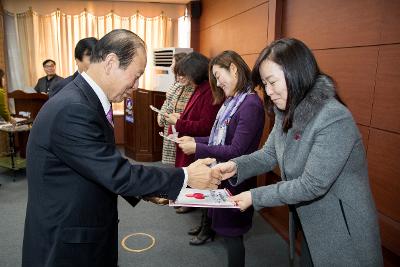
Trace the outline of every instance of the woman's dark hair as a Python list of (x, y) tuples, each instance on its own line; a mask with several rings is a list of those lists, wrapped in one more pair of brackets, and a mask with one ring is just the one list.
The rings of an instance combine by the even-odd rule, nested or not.
[(98, 41), (96, 38), (92, 37), (88, 37), (88, 38), (81, 39), (77, 44), (75, 48), (75, 58), (81, 61), (83, 60), (83, 57), (84, 55), (91, 56), (93, 50)]
[(197, 52), (192, 52), (188, 54), (177, 64), (176, 73), (177, 76), (183, 76), (187, 78), (193, 82), (197, 85), (201, 84), (203, 81), (208, 80), (208, 69), (209, 59), (203, 55)]
[(214, 100), (214, 104), (221, 103), (225, 97), (224, 91), (219, 87), (217, 86), (217, 82), (215, 77), (212, 71), (213, 66), (216, 65), (229, 71), (231, 64), (235, 65), (237, 69), (238, 81), (236, 86), (233, 92), (243, 92), (249, 90), (249, 86), (253, 89), (251, 81), (251, 73), (250, 69), (241, 56), (234, 51), (228, 50), (224, 51), (212, 59), (209, 65), (209, 77)]
[[(264, 87), (260, 74), (260, 66), (265, 60), (269, 60), (281, 66), (283, 71), (287, 87), (287, 100), (286, 107), (284, 111), (283, 128), (284, 132), (286, 132), (292, 127), (294, 112), (299, 103), (300, 103), (313, 87), (319, 75), (325, 75), (320, 70), (313, 54), (309, 48), (302, 42), (293, 38), (285, 38), (275, 41), (265, 48), (262, 51), (257, 59), (252, 72), (252, 80), (255, 86), (259, 86)], [(266, 94), (265, 96), (265, 104), (268, 112), (272, 113), (274, 104)], [(337, 98), (341, 101), (338, 95)]]
[(173, 71), (175, 76), (175, 80), (176, 80), (176, 76), (177, 68), (178, 63), (188, 54), (185, 53), (176, 53), (178, 54), (174, 54), (173, 57), (175, 61), (175, 63)]
[(131, 63), (134, 57), (136, 56), (138, 48), (142, 48), (146, 51), (146, 46), (143, 40), (139, 36), (132, 32), (128, 30), (122, 29), (115, 29), (108, 33), (99, 40), (95, 46), (91, 56), (91, 63), (99, 63), (105, 60), (106, 56), (111, 53), (116, 54), (119, 60), (119, 68), (125, 70)]
[(3, 80), (2, 80), (5, 75), (5, 73), (3, 69), (0, 69), (0, 88), (3, 88), (4, 84), (3, 86)]

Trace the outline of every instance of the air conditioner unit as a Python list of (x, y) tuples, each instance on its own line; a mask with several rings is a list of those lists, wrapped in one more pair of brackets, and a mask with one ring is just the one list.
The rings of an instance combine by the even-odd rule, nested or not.
[(189, 53), (194, 50), (191, 48), (181, 48), (172, 47), (168, 48), (154, 49), (153, 53), (154, 59), (154, 77), (153, 90), (160, 91), (167, 91), (170, 86), (174, 83), (175, 79), (174, 74), (170, 67), (172, 63), (173, 55), (180, 53)]

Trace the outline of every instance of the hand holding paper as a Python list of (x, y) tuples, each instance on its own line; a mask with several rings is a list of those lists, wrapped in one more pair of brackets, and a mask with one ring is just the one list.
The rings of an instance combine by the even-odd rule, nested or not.
[(169, 124), (174, 125), (175, 125), (177, 121), (180, 117), (180, 113), (171, 113), (169, 114), (167, 113), (162, 115), (166, 116), (165, 117), (165, 119)]
[(252, 198), (251, 193), (250, 191), (246, 191), (231, 197), (230, 196), (229, 201), (230, 201), (237, 204), (240, 208), (241, 212), (245, 210), (252, 205)]
[(178, 137), (178, 141), (181, 143), (190, 142), (195, 142), (195, 139), (192, 137), (188, 136), (184, 136), (179, 138)]
[(194, 154), (196, 151), (196, 143), (192, 141), (182, 141), (182, 138), (178, 138), (179, 146), (182, 150), (184, 154), (189, 155)]

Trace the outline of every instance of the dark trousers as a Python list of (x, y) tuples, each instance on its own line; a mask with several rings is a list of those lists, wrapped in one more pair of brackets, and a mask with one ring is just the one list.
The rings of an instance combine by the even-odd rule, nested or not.
[(224, 241), (228, 256), (228, 267), (244, 267), (245, 265), (245, 249), (243, 241), (243, 236), (234, 237), (230, 237), (224, 236)]

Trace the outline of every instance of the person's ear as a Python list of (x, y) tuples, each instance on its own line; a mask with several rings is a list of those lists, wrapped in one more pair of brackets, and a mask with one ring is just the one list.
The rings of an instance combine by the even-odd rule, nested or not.
[(119, 68), (119, 61), (117, 56), (115, 53), (111, 53), (107, 55), (104, 61), (104, 67), (106, 75), (109, 75), (110, 73), (118, 68)]
[(237, 77), (237, 68), (235, 64), (231, 63), (229, 68), (231, 75), (232, 73), (235, 77), (236, 79)]

